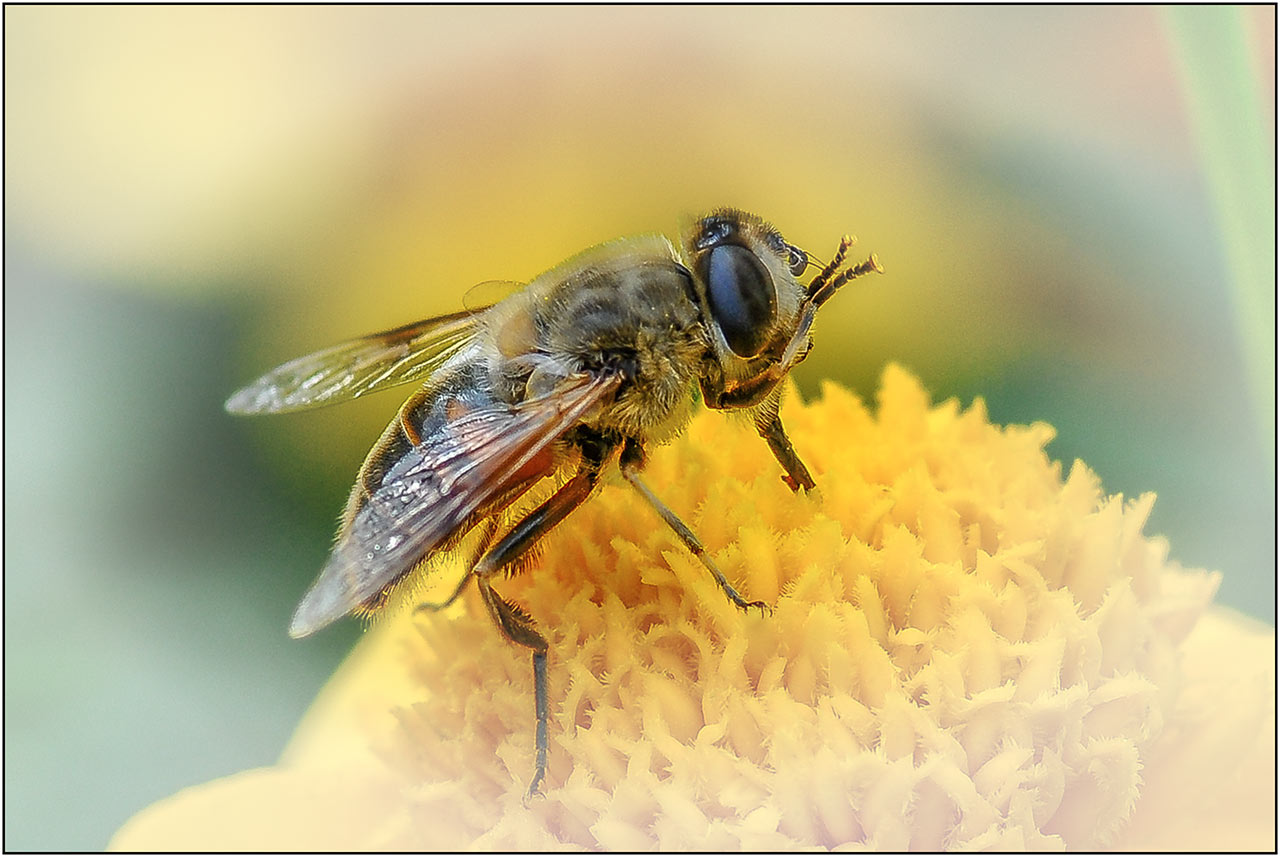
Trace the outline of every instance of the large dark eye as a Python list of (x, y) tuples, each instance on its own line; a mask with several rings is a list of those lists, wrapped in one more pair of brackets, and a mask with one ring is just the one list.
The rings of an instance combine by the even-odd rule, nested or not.
[(718, 216), (711, 216), (703, 219), (698, 237), (695, 241), (695, 247), (701, 250), (725, 241), (735, 232), (735, 224), (727, 218)]
[(749, 250), (736, 244), (722, 244), (711, 249), (706, 262), (706, 281), (711, 313), (730, 347), (738, 356), (751, 357), (759, 353), (766, 344), (776, 313), (776, 295), (771, 276), (760, 260)]

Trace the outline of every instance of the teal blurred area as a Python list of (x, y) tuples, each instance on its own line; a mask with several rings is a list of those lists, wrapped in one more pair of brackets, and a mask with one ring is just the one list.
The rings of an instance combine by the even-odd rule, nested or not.
[[(230, 307), (198, 306), (64, 279), (14, 260), (21, 254), (9, 247), (5, 273), (5, 796), (7, 850), (99, 849), (119, 824), (145, 804), (193, 783), (273, 761), (317, 689), (357, 635), (345, 627), (302, 648), (284, 635), (292, 602), (325, 557), (330, 517), (310, 517), (264, 477), (258, 454), (222, 413), (219, 394), (234, 382), (229, 365), (240, 322)], [(339, 505), (343, 490), (335, 485), (329, 505)]]
[[(326, 555), (334, 523), (361, 458), (401, 400), (397, 391), (317, 412), (254, 420), (231, 419), (221, 408), (230, 391), (276, 363), (339, 339), (458, 308), (474, 282), (529, 278), (585, 246), (627, 233), (674, 230), (679, 219), (723, 203), (756, 210), (818, 257), (850, 231), (885, 264), (886, 276), (860, 280), (823, 309), (813, 355), (795, 372), (803, 396), (835, 377), (871, 402), (885, 362), (898, 361), (917, 373), (936, 398), (985, 399), (994, 422), (1053, 424), (1052, 457), (1085, 460), (1110, 492), (1159, 495), (1146, 532), (1166, 536), (1173, 560), (1224, 572), (1219, 601), (1275, 624), (1274, 168), (1269, 175), (1270, 244), (1222, 192), (1221, 146), (1275, 155), (1275, 8), (1223, 7), (1218, 51), (1186, 56), (1160, 7), (480, 8), (476, 7), (5, 7), (5, 846), (7, 850), (97, 850), (130, 815), (185, 786), (274, 761), (316, 691), (359, 634), (353, 621), (299, 643), (284, 636), (290, 612)], [(1205, 132), (1192, 95), (1196, 80), (1229, 80), (1241, 126)], [(1244, 271), (1271, 271), (1262, 296)], [(1218, 64), (1247, 70), (1243, 77), (1211, 74)]]

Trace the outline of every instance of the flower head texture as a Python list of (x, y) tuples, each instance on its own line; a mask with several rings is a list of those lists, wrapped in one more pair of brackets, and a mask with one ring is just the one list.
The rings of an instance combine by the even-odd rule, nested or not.
[(1218, 575), (1172, 564), (1164, 541), (1142, 534), (1155, 497), (1105, 497), (1097, 477), (1078, 460), (1066, 473), (1044, 453), (1050, 426), (996, 427), (982, 405), (932, 404), (917, 380), (893, 365), (885, 373), (875, 412), (833, 384), (810, 406), (790, 397), (782, 410), (792, 439), (820, 485), (815, 495), (792, 494), (763, 443), (746, 424), (709, 413), (698, 415), (683, 436), (652, 454), (645, 481), (689, 524), (739, 591), (776, 606), (769, 615), (739, 612), (690, 553), (619, 478), (548, 535), (537, 564), (498, 588), (528, 611), (549, 639), (550, 757), (543, 795), (522, 799), (533, 768), (533, 693), (529, 654), (502, 639), (472, 594), (441, 614), (400, 612), (370, 632), (317, 700), (279, 763), (183, 791), (131, 819), (111, 845), (127, 850), (539, 850), (1050, 849), (1271, 848), (1274, 840), (1274, 632), (1210, 605)]

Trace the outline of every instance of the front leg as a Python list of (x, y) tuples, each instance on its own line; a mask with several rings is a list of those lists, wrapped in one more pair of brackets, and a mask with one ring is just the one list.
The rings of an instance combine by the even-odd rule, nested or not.
[(700, 382), (704, 400), (708, 407), (721, 410), (755, 407), (766, 401), (775, 391), (778, 385), (794, 367), (804, 360), (813, 344), (809, 336), (817, 306), (807, 301), (802, 307), (795, 331), (784, 340), (776, 341), (763, 355), (752, 362), (754, 374), (741, 381), (728, 381), (719, 367), (715, 365), (713, 373), (705, 374)]
[[(779, 396), (775, 380), (765, 390), (757, 390), (753, 400), (744, 404), (723, 404), (733, 398), (730, 390), (726, 390), (722, 374), (712, 373), (704, 376), (700, 382), (704, 400), (709, 407), (723, 409), (735, 407), (755, 407), (755, 423), (757, 431), (766, 442), (785, 472), (783, 480), (793, 491), (814, 489), (815, 482), (798, 456), (785, 432), (778, 414)], [(733, 392), (742, 390), (740, 385)]]
[[(787, 373), (776, 359), (763, 363), (759, 372), (740, 382), (727, 381), (719, 367), (714, 364), (704, 372), (699, 382), (703, 400), (706, 407), (717, 410), (729, 410), (758, 407), (776, 395), (778, 385)], [(807, 355), (807, 349), (793, 362), (798, 363)]]
[(703, 397), (709, 408), (722, 410), (756, 407), (770, 397), (785, 374), (780, 364), (775, 363), (759, 374), (741, 382), (735, 383), (731, 382), (714, 385), (703, 384)]
[(803, 488), (806, 492), (815, 488), (816, 484), (803, 462), (799, 458), (786, 434), (777, 411), (776, 398), (771, 407), (763, 409), (757, 414), (756, 427), (759, 434), (766, 442), (785, 472), (781, 479), (795, 492)]

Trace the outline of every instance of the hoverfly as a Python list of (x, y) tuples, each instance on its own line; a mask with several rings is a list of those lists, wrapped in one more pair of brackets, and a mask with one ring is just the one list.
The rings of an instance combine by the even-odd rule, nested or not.
[[(392, 588), (425, 560), (456, 547), (468, 533), (479, 530), (478, 546), (465, 576), (441, 608), (455, 601), (473, 579), (492, 621), (509, 641), (532, 651), (535, 695), (535, 771), (528, 794), (536, 792), (545, 775), (547, 751), (547, 641), (528, 614), (493, 589), (497, 573), (519, 570), (537, 541), (591, 495), (607, 466), (616, 460), (622, 474), (705, 567), (728, 598), (741, 609), (767, 606), (744, 598), (718, 569), (692, 531), (641, 480), (646, 445), (678, 434), (693, 412), (696, 384), (706, 407), (747, 410), (794, 492), (816, 484), (793, 448), (778, 416), (779, 382), (809, 353), (814, 314), (845, 282), (881, 268), (875, 256), (845, 268), (849, 236), (806, 286), (798, 278), (815, 262), (754, 214), (725, 208), (694, 221), (678, 247), (659, 235), (612, 241), (573, 257), (494, 305), (413, 323), (337, 345), (285, 363), (231, 396), (225, 407), (234, 414), (279, 413), (335, 403), (402, 383), (423, 382), (388, 426), (360, 468), (331, 556), (294, 614), (288, 633), (304, 637), (350, 613), (370, 613), (383, 604)], [(547, 499), (533, 509), (520, 507), (521, 498), (539, 481), (559, 476), (564, 481)]]

